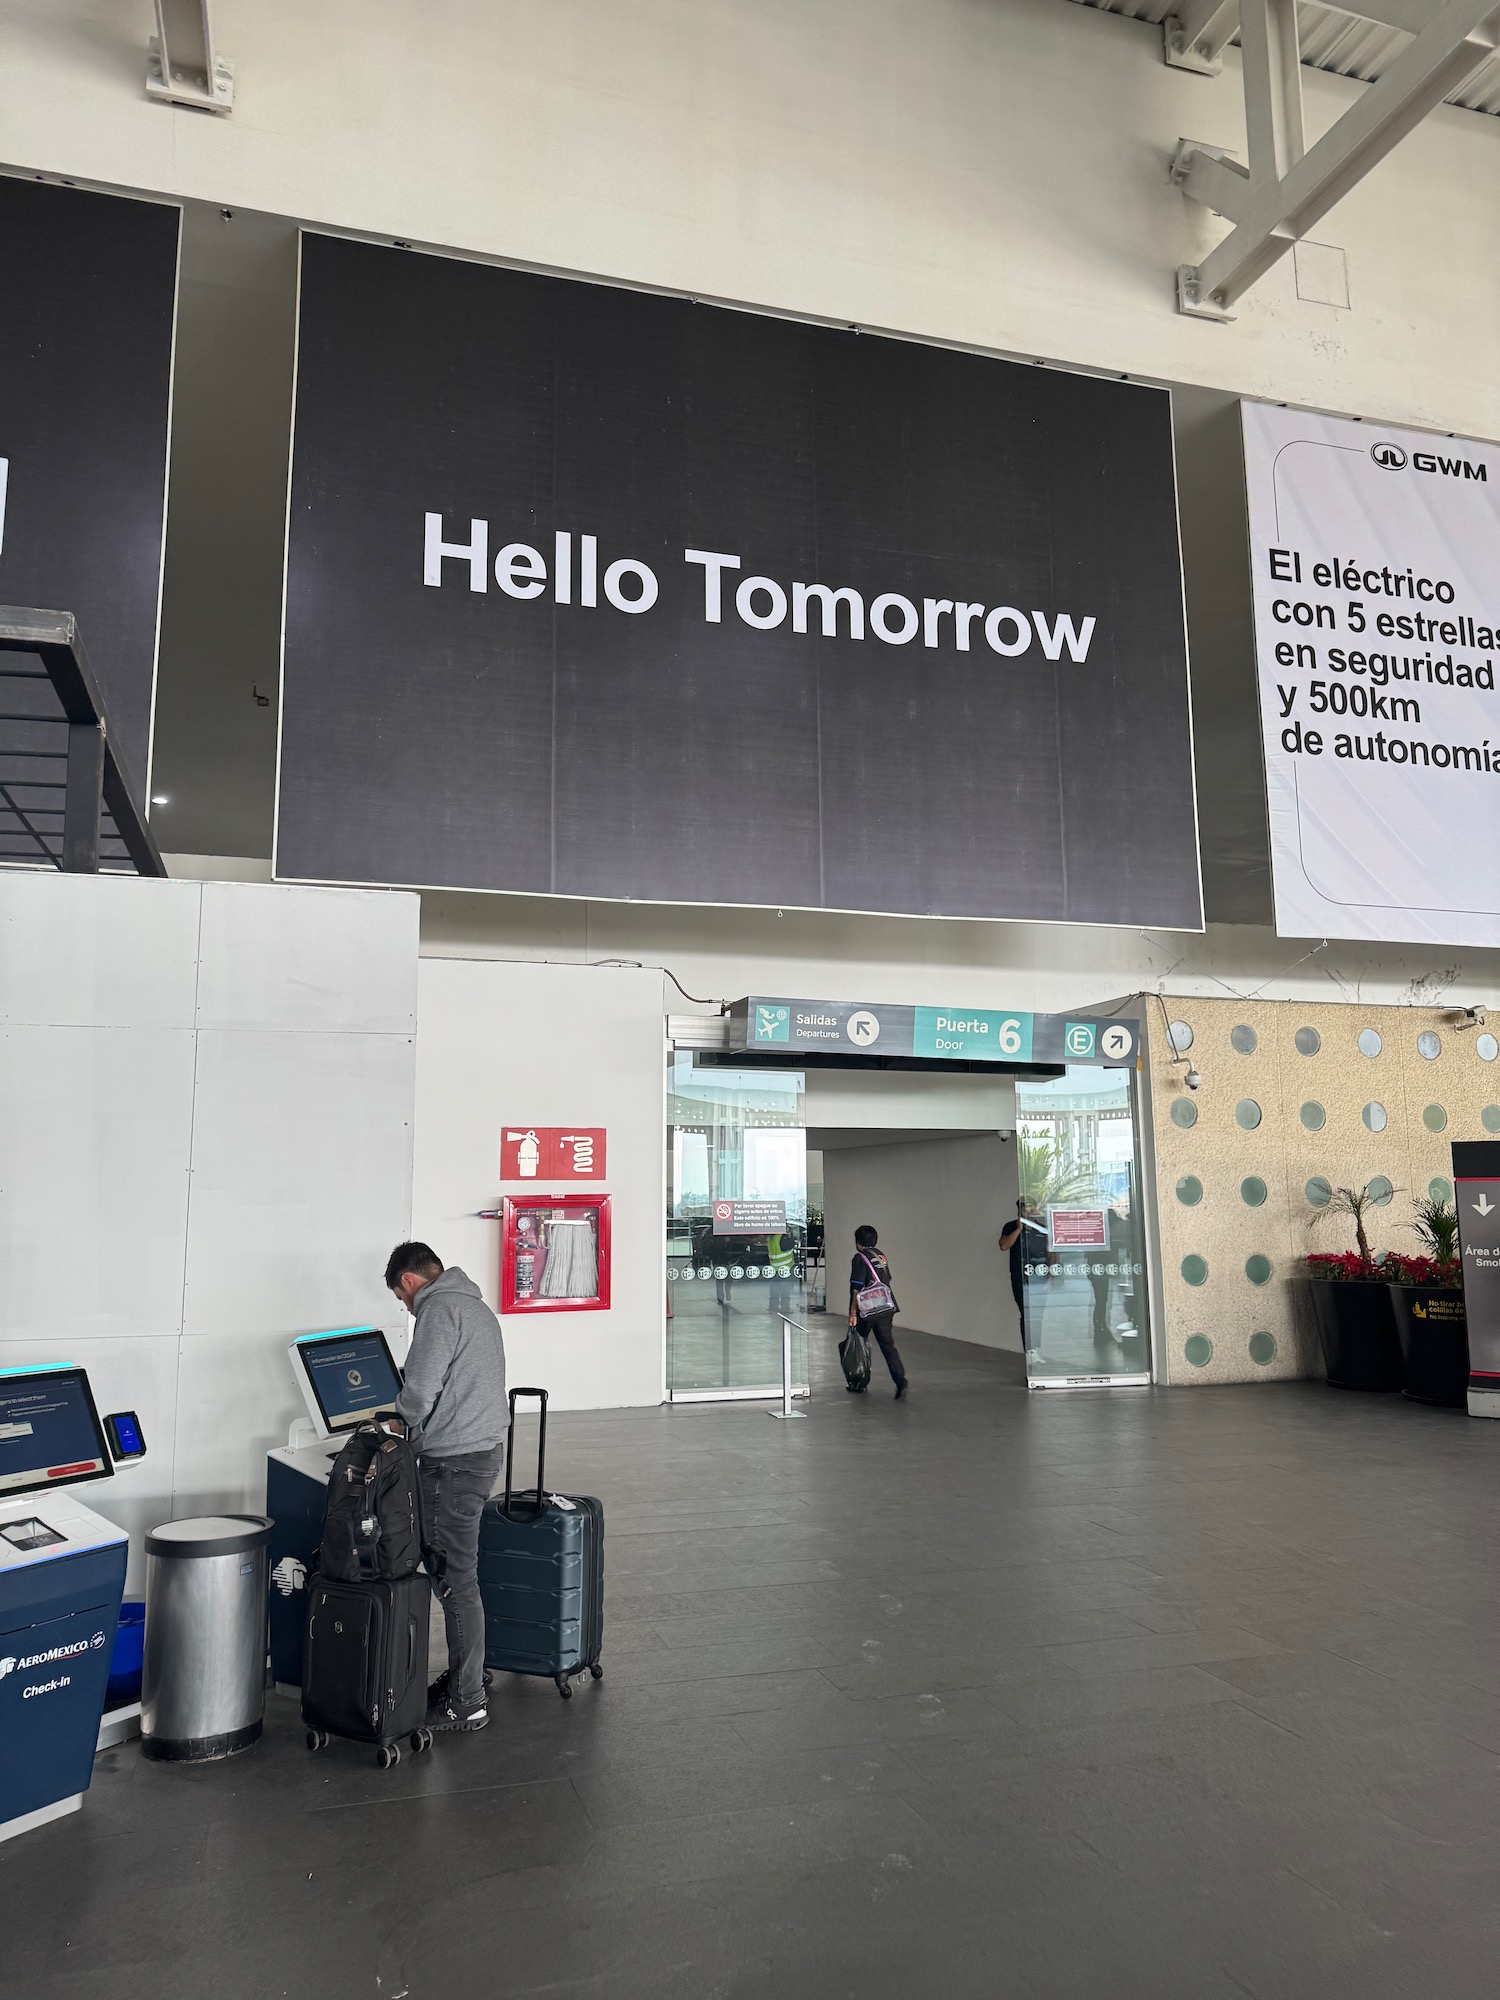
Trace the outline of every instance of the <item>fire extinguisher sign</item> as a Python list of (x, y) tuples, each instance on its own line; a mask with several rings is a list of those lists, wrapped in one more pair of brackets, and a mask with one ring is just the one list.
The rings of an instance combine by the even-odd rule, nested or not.
[(500, 1177), (503, 1182), (592, 1181), (604, 1179), (606, 1172), (606, 1128), (525, 1126), (508, 1124), (502, 1128)]

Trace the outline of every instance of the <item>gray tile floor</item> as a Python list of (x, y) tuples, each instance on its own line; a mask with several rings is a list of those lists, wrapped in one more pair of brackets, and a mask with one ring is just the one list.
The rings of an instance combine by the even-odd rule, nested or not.
[(157, 2000), (385, 2000), (536, 1995), (665, 2000), (1111, 1995), (1111, 2000), (1374, 2000), (1493, 1995), (1500, 1983), (1500, 1607), (1495, 1572), (1500, 1429), (1462, 1416), (1310, 1385), (1027, 1398), (1007, 1356), (906, 1334), (911, 1400), (843, 1395), (824, 1354), (808, 1419), (786, 1425), (749, 1406), (555, 1418), (553, 1482), (602, 1494), (608, 1514), (607, 1679), (564, 1705), (549, 1684), (511, 1681), (495, 1691), (491, 1729), (384, 1775), (352, 1745), (308, 1757), (292, 1706), (276, 1700), (263, 1746), (229, 1766), (151, 1767), (131, 1747), (105, 1753), (84, 1813), (3, 1851), (5, 1990), (46, 2000), (113, 1994)]

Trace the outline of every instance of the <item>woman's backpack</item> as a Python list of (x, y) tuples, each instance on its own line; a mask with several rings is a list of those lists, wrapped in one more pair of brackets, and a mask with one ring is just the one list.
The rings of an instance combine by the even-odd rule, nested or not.
[(414, 1575), (422, 1562), (425, 1541), (416, 1454), (409, 1441), (370, 1423), (354, 1431), (333, 1463), (317, 1567), (324, 1579), (348, 1582), (403, 1579)]

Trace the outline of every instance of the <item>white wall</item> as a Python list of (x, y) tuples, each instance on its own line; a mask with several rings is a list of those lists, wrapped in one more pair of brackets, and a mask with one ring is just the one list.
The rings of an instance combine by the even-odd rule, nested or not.
[[(442, 892), (422, 895), (423, 953), (583, 964), (617, 958), (668, 967), (689, 991), (713, 1003), (758, 992), (822, 998), (1069, 1012), (1117, 995), (1145, 990), (1287, 998), (1309, 997), (1436, 1005), (1449, 998), (1500, 1007), (1500, 951), (1278, 939), (1267, 925), (1213, 924), (1202, 934), (1096, 927), (596, 903)], [(696, 1011), (669, 989), (671, 1013)]]
[[(1171, 187), (1167, 164), (1181, 134), (1244, 151), (1237, 52), (1214, 81), (1164, 66), (1159, 28), (1053, 0), (532, 0), (214, 0), (219, 42), (237, 61), (237, 106), (224, 120), (148, 102), (142, 89), (151, 0), (10, 0), (0, 85), (4, 157), (18, 166), (294, 216), (334, 226), (986, 347), (1477, 433), (1500, 430), (1500, 277), (1490, 244), (1500, 122), (1474, 112), (1439, 110), (1320, 225), (1319, 236), (1348, 248), (1352, 310), (1299, 302), (1288, 256), (1223, 327), (1175, 313), (1174, 267), (1198, 260), (1227, 228)], [(1362, 95), (1364, 85), (1305, 70), (1309, 140)]]
[(498, 1206), (499, 1178), (501, 1125), (599, 1125), (607, 1128), (607, 1177), (597, 1188), (613, 1196), (613, 1302), (607, 1310), (504, 1315), (509, 1383), (546, 1387), (558, 1409), (658, 1404), (664, 1397), (665, 1056), (663, 982), (659, 972), (428, 959), (419, 968), (414, 1232), (447, 1263), (462, 1266), (498, 1311), (500, 1224), (478, 1219), (477, 1211)]
[(996, 1245), (1002, 1222), (1014, 1214), (1018, 1186), (1015, 1141), (978, 1134), (968, 1137), (839, 1148), (823, 1154), (830, 1312), (846, 1310), (845, 1278), (853, 1252), (853, 1230), (862, 1223), (873, 1223), (891, 1263), (900, 1310), (896, 1336), (903, 1326), (971, 1343), (1020, 1351), (1018, 1321), (1010, 1288), (1008, 1260)]
[(859, 1128), (1013, 1130), (1016, 1111), (1015, 1085), (1009, 1078), (967, 1073), (838, 1070), (813, 1068), (806, 1071), (803, 1114), (808, 1127)]
[(0, 872), (0, 1367), (70, 1359), (87, 1365), (100, 1409), (137, 1408), (150, 1455), (85, 1497), (132, 1531), (136, 1582), (142, 1529), (174, 1515), (264, 1504), (264, 1454), (302, 1408), (284, 1350), (297, 1333), (361, 1321), (397, 1328), (400, 1318), (382, 1284), (385, 1253), (407, 1230), (410, 1209), (417, 907), (412, 895)]

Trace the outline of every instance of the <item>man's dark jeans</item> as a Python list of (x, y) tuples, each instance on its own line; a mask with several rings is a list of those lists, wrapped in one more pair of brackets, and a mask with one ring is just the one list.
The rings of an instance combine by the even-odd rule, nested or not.
[(489, 1450), (446, 1457), (420, 1457), (419, 1466), (425, 1529), (434, 1556), (435, 1582), (445, 1619), (449, 1653), (449, 1693), (457, 1705), (473, 1708), (483, 1704), (484, 1617), (477, 1577), (477, 1550), (481, 1512), (496, 1483), (503, 1461), (503, 1445)]

